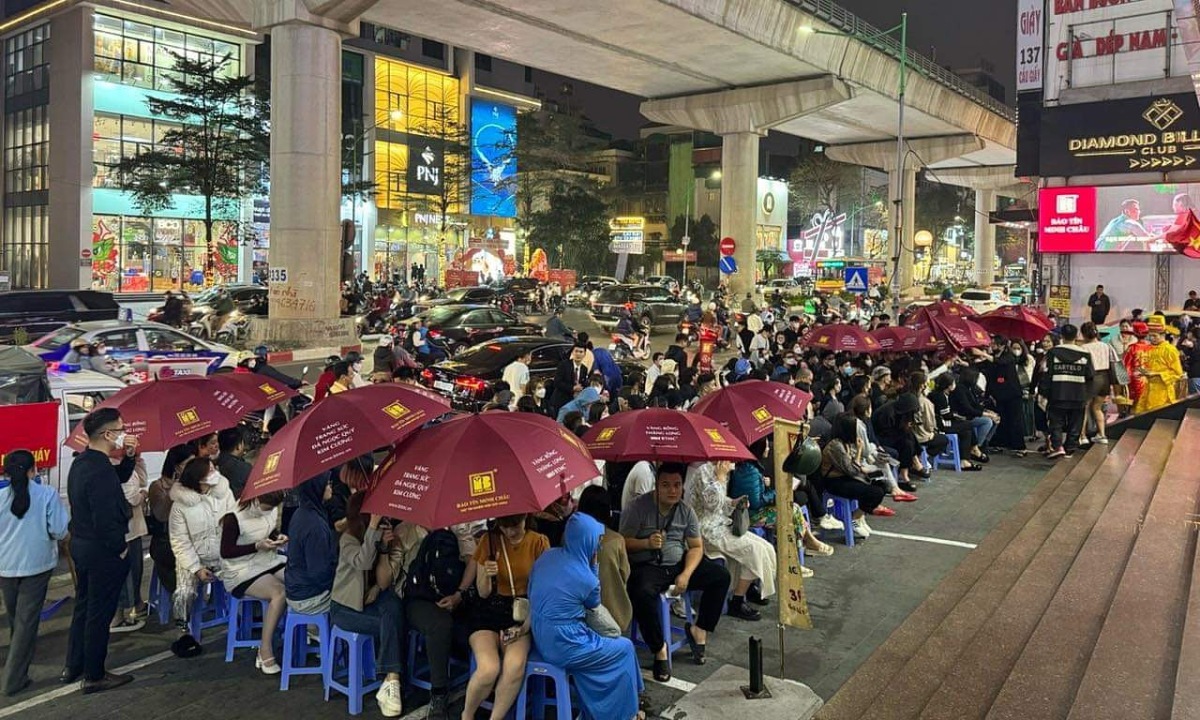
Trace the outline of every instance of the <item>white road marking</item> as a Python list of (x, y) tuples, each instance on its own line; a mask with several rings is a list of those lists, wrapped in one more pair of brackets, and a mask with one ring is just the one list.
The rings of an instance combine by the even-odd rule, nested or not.
[(962, 548), (969, 549), (975, 549), (978, 545), (970, 543), (931, 537), (883, 531), (872, 528), (871, 535), (876, 536), (916, 541)]
[(658, 681), (653, 678), (653, 674), (649, 671), (643, 670), (643, 676), (645, 680), (651, 682), (687, 693), (695, 689), (696, 684), (673, 677), (665, 683)]
[[(0, 718), (8, 717), (48, 702), (80, 691), (80, 683), (73, 683), (39, 695), (17, 704), (0, 710)], [(164, 651), (115, 669), (111, 672), (123, 674), (132, 672), (169, 658), (174, 657), (173, 653), (169, 651)]]

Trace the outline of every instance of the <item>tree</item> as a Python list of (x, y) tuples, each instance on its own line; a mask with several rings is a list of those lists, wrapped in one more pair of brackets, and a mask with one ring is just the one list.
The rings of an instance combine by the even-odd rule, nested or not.
[(836, 214), (856, 208), (866, 201), (862, 185), (862, 168), (852, 165), (837, 162), (830, 159), (823, 153), (810, 153), (803, 157), (793, 170), (789, 178), (789, 210), (792, 215), (806, 221), (816, 213), (828, 210)]
[(205, 273), (211, 279), (214, 260), (213, 237), (214, 214), (232, 210), (247, 197), (263, 191), (269, 154), (268, 112), (252, 78), (224, 72), (232, 59), (228, 56), (215, 60), (193, 59), (172, 53), (174, 65), (167, 78), (173, 97), (146, 97), (150, 114), (179, 124), (166, 131), (152, 150), (128, 157), (112, 165), (137, 206), (147, 214), (171, 208), (175, 194), (198, 195), (204, 199)]
[(758, 249), (755, 258), (757, 264), (762, 268), (763, 278), (769, 278), (777, 276), (779, 271), (785, 263), (790, 260), (780, 251), (772, 249)]
[[(438, 236), (439, 250), (443, 253), (451, 229), (454, 224), (453, 215), (465, 213), (466, 189), (470, 183), (472, 166), (471, 157), (471, 137), (468, 128), (459, 121), (457, 109), (442, 104), (434, 112), (428, 122), (418, 125), (413, 131), (416, 135), (433, 140), (441, 148), (443, 161), (437, 192), (418, 196), (418, 203), (423, 204), (427, 212), (434, 214), (438, 220)], [(417, 160), (409, 157), (410, 164)]]
[(573, 182), (564, 182), (551, 189), (545, 203), (545, 208), (533, 212), (529, 219), (529, 233), (527, 240), (531, 247), (543, 249), (552, 263), (560, 267), (572, 268), (581, 273), (604, 274), (610, 265), (608, 213), (609, 209), (596, 188)]
[(532, 218), (553, 192), (569, 186), (577, 186), (592, 192), (600, 193), (600, 188), (588, 171), (588, 162), (594, 152), (602, 148), (604, 143), (586, 118), (577, 114), (540, 111), (518, 113), (515, 136), (510, 138), (507, 150), (516, 160), (517, 173), (514, 177), (518, 226), (530, 231)]
[[(966, 189), (934, 182), (920, 184), (915, 203), (917, 229), (930, 231), (933, 237), (931, 246), (926, 250), (930, 259), (929, 267), (931, 273), (934, 262), (943, 252), (948, 231), (961, 226), (973, 228), (973, 222), (966, 222), (973, 217), (973, 195)], [(961, 247), (965, 250), (972, 245), (973, 235), (965, 230)]]
[(685, 233), (685, 226), (688, 235), (691, 239), (688, 249), (697, 252), (697, 266), (715, 267), (719, 261), (719, 242), (717, 228), (709, 215), (705, 214), (699, 219), (692, 218), (685, 223), (685, 218), (682, 214), (675, 218), (670, 230), (670, 249), (677, 249), (682, 247), (682, 238)]

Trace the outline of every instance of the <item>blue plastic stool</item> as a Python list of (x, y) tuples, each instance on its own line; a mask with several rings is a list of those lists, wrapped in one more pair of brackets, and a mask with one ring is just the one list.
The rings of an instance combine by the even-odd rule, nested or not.
[(927, 481), (932, 479), (933, 472), (936, 468), (929, 458), (926, 450), (922, 445), (920, 459), (923, 466), (929, 470), (930, 476)]
[(188, 621), (188, 630), (198, 643), (202, 641), (202, 631), (227, 624), (228, 604), (226, 591), (220, 580), (214, 580), (201, 584), (197, 589), (197, 594)]
[(951, 434), (947, 436), (949, 443), (945, 451), (933, 459), (932, 464), (933, 468), (951, 467), (957, 472), (962, 473), (962, 464), (959, 446), (959, 441), (957, 435)]
[[(576, 717), (573, 708), (570, 680), (565, 670), (544, 661), (534, 648), (527, 661), (524, 681), (515, 706), (516, 718), (526, 718), (531, 716), (528, 714), (531, 680), (533, 687), (532, 717), (540, 720), (546, 717), (546, 708), (553, 704), (556, 720), (572, 720)], [(547, 691), (552, 687), (554, 691), (552, 699)], [(584, 716), (581, 710), (579, 717)]]
[[(312, 615), (289, 611), (286, 616), (284, 628), (284, 640), (280, 686), (281, 691), (288, 691), (291, 677), (302, 675), (320, 675), (324, 677), (326, 664), (332, 659), (328, 652), (330, 636), (330, 622), (328, 613)], [(318, 646), (310, 644), (307, 630), (310, 625), (318, 629)], [(316, 667), (308, 665), (309, 656), (316, 654), (319, 661)]]
[[(670, 600), (664, 593), (659, 595), (660, 611), (659, 616), (668, 653), (668, 667), (672, 668), (672, 657), (673, 653), (687, 646), (685, 629), (671, 624)], [(631, 621), (630, 636), (635, 644), (649, 649), (647, 644), (639, 636), (636, 617)], [(685, 595), (684, 599), (690, 615), (690, 603)]]
[(853, 547), (855, 543), (853, 531), (853, 512), (858, 509), (858, 501), (851, 499), (843, 498), (835, 495), (825, 494), (824, 498), (827, 504), (832, 500), (833, 504), (833, 515), (844, 524), (844, 538), (846, 546)]
[[(425, 652), (425, 636), (415, 630), (409, 629), (408, 634), (408, 685), (425, 690), (432, 690), (434, 685), (430, 682), (429, 659)], [(471, 670), (470, 663), (455, 657), (450, 657), (450, 685), (445, 689), (449, 690), (466, 684), (471, 678)], [(456, 667), (460, 670), (458, 675), (453, 674)]]
[[(228, 624), (225, 662), (232, 662), (235, 650), (239, 648), (259, 648), (261, 633), (269, 604), (268, 600), (250, 597), (239, 599), (229, 594), (228, 601)], [(259, 631), (259, 637), (255, 638), (255, 631)], [(255, 609), (259, 610), (256, 616)]]
[(152, 568), (147, 604), (149, 609), (157, 613), (159, 624), (164, 625), (169, 624), (172, 610), (172, 595), (161, 582), (156, 568)]
[[(324, 700), (329, 701), (332, 691), (337, 691), (348, 696), (349, 713), (356, 716), (362, 713), (364, 695), (380, 687), (382, 683), (376, 676), (375, 645), (372, 635), (349, 632), (334, 625), (330, 634), (329, 661), (324, 664)], [(344, 680), (342, 674), (345, 670)]]

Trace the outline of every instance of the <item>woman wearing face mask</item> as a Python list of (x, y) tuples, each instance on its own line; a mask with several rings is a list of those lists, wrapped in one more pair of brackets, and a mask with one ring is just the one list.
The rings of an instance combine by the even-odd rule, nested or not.
[[(527, 406), (532, 405), (532, 412), (544, 415), (549, 416), (549, 409), (546, 403), (547, 391), (545, 380), (538, 378), (534, 378), (527, 383), (524, 397), (531, 398), (532, 403), (526, 403)], [(518, 402), (518, 410), (522, 409), (520, 400)]]
[(815, 387), (815, 400), (818, 405), (820, 415), (831, 422), (846, 410), (840, 399), (842, 388), (842, 379), (835, 377), (819, 382)]
[(41, 612), (51, 576), (58, 563), (58, 542), (67, 536), (68, 518), (66, 507), (54, 489), (41, 484), (36, 477), (34, 455), (26, 450), (13, 450), (4, 457), (4, 476), (0, 481), (0, 589), (10, 632), (10, 641), (0, 689), (7, 696), (14, 695), (32, 684), (27, 672), (35, 651)]
[(280, 518), (279, 509), (284, 493), (277, 491), (240, 503), (235, 511), (225, 515), (221, 520), (220, 563), (219, 577), (232, 596), (239, 599), (250, 597), (270, 601), (263, 618), (262, 637), (254, 665), (266, 675), (280, 674), (281, 669), (274, 656), (272, 644), (276, 628), (286, 609), (286, 597), (283, 577), (287, 559), (277, 551), (289, 540), (277, 531)]
[(349, 365), (351, 370), (350, 387), (355, 388), (364, 387), (370, 384), (368, 380), (364, 378), (362, 372), (364, 359), (360, 352), (352, 351), (346, 354), (345, 360)]
[(1034, 408), (1032, 379), (1036, 365), (1036, 360), (1023, 340), (1015, 339), (1009, 343), (1008, 351), (1014, 359), (1016, 367), (1018, 382), (1022, 391), (1022, 429), (1023, 437), (1026, 441), (1034, 439)]
[(999, 420), (996, 426), (994, 444), (1003, 449), (1011, 451), (1018, 457), (1024, 457), (1026, 453), (1024, 427), (1024, 407), (1021, 384), (1018, 372), (1019, 363), (1017, 358), (1009, 349), (1009, 345), (1004, 345), (997, 354), (993, 362), (985, 364), (987, 379), (988, 394), (994, 401)]
[(172, 486), (170, 493), (172, 504), (169, 520), (170, 543), (176, 559), (176, 588), (173, 603), (177, 623), (184, 632), (200, 584), (212, 581), (216, 576), (214, 570), (221, 565), (221, 518), (236, 509), (236, 501), (225, 478), (217, 472), (211, 461), (204, 457), (193, 457), (186, 462), (177, 482)]

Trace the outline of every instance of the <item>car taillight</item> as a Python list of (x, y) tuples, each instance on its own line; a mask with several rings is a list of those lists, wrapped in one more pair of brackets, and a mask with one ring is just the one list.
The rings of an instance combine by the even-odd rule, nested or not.
[(458, 378), (454, 381), (456, 386), (473, 394), (479, 394), (487, 385), (486, 381), (482, 379), (474, 377), (467, 376)]
[(434, 378), (434, 374), (432, 370), (428, 369), (422, 370), (421, 376), (422, 380), (428, 382), (432, 382)]
[(428, 336), (437, 339), (442, 337), (442, 332), (438, 330), (428, 330)]

